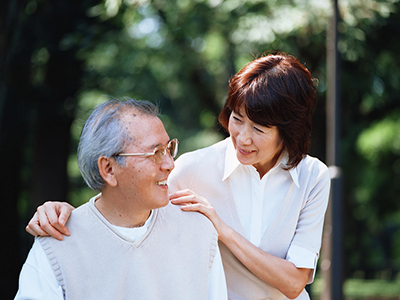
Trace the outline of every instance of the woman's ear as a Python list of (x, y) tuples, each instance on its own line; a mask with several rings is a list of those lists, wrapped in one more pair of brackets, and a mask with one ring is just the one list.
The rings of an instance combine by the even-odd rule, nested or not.
[(113, 187), (117, 185), (117, 180), (115, 170), (115, 168), (117, 164), (115, 160), (115, 159), (102, 156), (97, 160), (99, 172), (101, 176), (108, 185), (113, 186)]

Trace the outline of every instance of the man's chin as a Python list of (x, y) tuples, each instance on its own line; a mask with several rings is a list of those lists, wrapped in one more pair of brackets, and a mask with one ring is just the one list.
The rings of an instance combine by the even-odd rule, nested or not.
[(160, 206), (153, 208), (155, 209), (167, 206), (169, 202), (169, 198), (168, 195), (165, 197), (164, 197), (158, 201), (157, 200), (157, 204)]

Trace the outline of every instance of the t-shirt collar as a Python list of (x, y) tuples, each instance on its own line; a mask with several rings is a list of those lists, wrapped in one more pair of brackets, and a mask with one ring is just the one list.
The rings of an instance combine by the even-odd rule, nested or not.
[[(236, 153), (231, 137), (227, 137), (227, 144), (225, 156), (225, 160), (224, 173), (222, 180), (223, 181), (227, 179), (238, 167), (240, 163), (237, 158)], [(289, 172), (296, 186), (299, 187), (299, 185), (298, 168), (296, 167), (291, 169), (290, 168)], [(277, 166), (282, 165), (283, 167), (287, 167), (288, 157), (288, 156), (287, 152), (283, 152), (279, 159), (280, 160)]]

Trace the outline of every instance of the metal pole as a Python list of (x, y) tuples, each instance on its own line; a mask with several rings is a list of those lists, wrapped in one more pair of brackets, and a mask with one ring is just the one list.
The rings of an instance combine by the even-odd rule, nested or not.
[(338, 0), (332, 0), (333, 8), (333, 13), (329, 23), (327, 39), (327, 142), (327, 163), (329, 167), (331, 175), (331, 193), (325, 223), (322, 251), (322, 259), (321, 266), (325, 283), (325, 287), (322, 296), (322, 300), (342, 300), (343, 296), (342, 283), (343, 285), (342, 270), (343, 265), (342, 252), (343, 245), (342, 224), (342, 175), (340, 167), (340, 109), (339, 58), (337, 45), (338, 41), (338, 29), (337, 31), (339, 17)]

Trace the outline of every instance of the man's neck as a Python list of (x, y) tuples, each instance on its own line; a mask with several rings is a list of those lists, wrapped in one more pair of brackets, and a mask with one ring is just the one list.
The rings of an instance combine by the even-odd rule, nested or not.
[(95, 200), (95, 206), (99, 211), (111, 224), (122, 227), (130, 228), (139, 227), (143, 226), (151, 214), (151, 210), (140, 210), (125, 203), (129, 202), (125, 199), (111, 197), (106, 193), (102, 193), (100, 197)]

